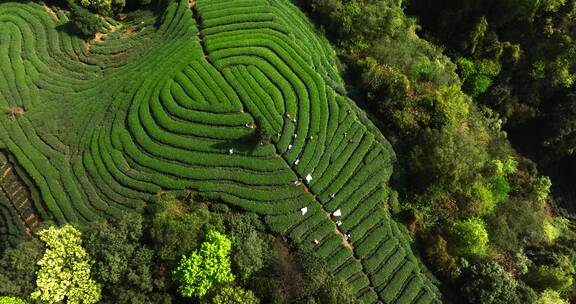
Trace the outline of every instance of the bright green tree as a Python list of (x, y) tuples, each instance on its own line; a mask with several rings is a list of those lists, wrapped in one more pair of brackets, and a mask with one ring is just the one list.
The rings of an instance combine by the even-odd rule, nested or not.
[(473, 218), (462, 221), (458, 221), (454, 223), (450, 230), (453, 251), (462, 255), (479, 255), (484, 253), (489, 240), (487, 231), (483, 220), (479, 218)]
[(26, 302), (22, 299), (16, 297), (6, 296), (0, 296), (0, 304), (26, 304)]
[(547, 289), (541, 293), (539, 298), (537, 304), (568, 304), (569, 302), (563, 299), (557, 291), (549, 289)]
[(472, 195), (478, 205), (478, 210), (481, 215), (491, 214), (494, 210), (497, 202), (495, 197), (493, 193), (487, 186), (480, 182), (475, 182), (472, 187)]
[(183, 256), (178, 267), (173, 273), (173, 280), (177, 283), (179, 292), (185, 297), (202, 297), (206, 295), (215, 284), (222, 284), (234, 282), (234, 276), (231, 271), (231, 266), (230, 253), (232, 246), (232, 240), (225, 235), (215, 231), (211, 231), (207, 234), (206, 241), (202, 243), (200, 249), (193, 252), (189, 257)]
[(534, 180), (533, 185), (532, 185), (534, 190), (533, 191), (536, 197), (539, 201), (541, 201), (545, 200), (548, 196), (549, 195), (552, 184), (551, 180), (549, 177), (545, 176), (540, 176)]
[(69, 224), (59, 228), (53, 227), (40, 231), (38, 234), (40, 238), (46, 245), (46, 250), (42, 258), (37, 264), (41, 267), (37, 274), (37, 288), (31, 295), (33, 299), (38, 299), (44, 302), (51, 303), (59, 303), (65, 300), (67, 304), (86, 304), (97, 303), (100, 299), (101, 286), (91, 278), (91, 266), (93, 262), (82, 246), (81, 232)]
[(464, 91), (475, 97), (487, 91), (492, 84), (493, 80), (491, 80), (500, 73), (500, 65), (496, 62), (488, 60), (472, 60), (465, 58), (458, 58), (456, 62), (459, 68), (460, 74), (464, 83), (463, 86)]
[(259, 304), (260, 300), (256, 297), (252, 291), (244, 289), (240, 287), (233, 287), (227, 286), (218, 290), (216, 294), (212, 299), (212, 304)]

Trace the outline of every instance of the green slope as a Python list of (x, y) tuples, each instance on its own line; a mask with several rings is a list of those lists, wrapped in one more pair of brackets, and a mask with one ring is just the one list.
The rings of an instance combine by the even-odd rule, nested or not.
[[(1, 3), (0, 12), (0, 105), (5, 108), (22, 107), (26, 112), (13, 120), (7, 115), (0, 118), (0, 145), (30, 177), (32, 190), (41, 197), (33, 202), (41, 216), (59, 223), (91, 221), (153, 203), (166, 190), (193, 190), (201, 194), (262, 215), (272, 230), (286, 235), (294, 241), (314, 248), (328, 263), (337, 276), (347, 281), (366, 303), (427, 303), (440, 301), (439, 291), (421, 271), (407, 238), (385, 209), (394, 153), (388, 143), (345, 96), (344, 86), (335, 66), (335, 54), (325, 39), (317, 35), (307, 19), (288, 0), (198, 0), (190, 10), (188, 2), (166, 4), (161, 16), (142, 15), (135, 21), (113, 30), (102, 40), (89, 43), (68, 34), (67, 17), (63, 12), (51, 12), (37, 4)], [(313, 177), (308, 193), (291, 182), (309, 174)], [(258, 129), (272, 136), (269, 144), (258, 144), (255, 138)], [(342, 217), (330, 216), (337, 209), (341, 209)], [(304, 216), (299, 209), (304, 207), (309, 210)]]

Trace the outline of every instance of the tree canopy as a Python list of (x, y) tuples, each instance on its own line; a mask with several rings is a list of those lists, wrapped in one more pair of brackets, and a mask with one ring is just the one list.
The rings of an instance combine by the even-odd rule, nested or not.
[(40, 267), (37, 273), (37, 288), (32, 294), (32, 298), (49, 303), (57, 303), (65, 301), (70, 304), (88, 304), (97, 303), (101, 297), (101, 286), (91, 278), (91, 268), (93, 261), (82, 246), (82, 233), (71, 225), (66, 225), (59, 228), (51, 227), (41, 231), (38, 234), (40, 238), (46, 245), (46, 249), (43, 256), (37, 263)]
[(26, 302), (22, 299), (16, 297), (6, 296), (0, 296), (0, 304), (26, 304)]
[(211, 300), (213, 304), (259, 304), (260, 302), (258, 298), (254, 294), (252, 291), (247, 291), (240, 287), (233, 287), (225, 286), (227, 287), (220, 288), (216, 294)]
[(235, 278), (231, 271), (230, 252), (232, 248), (232, 240), (225, 235), (216, 231), (211, 231), (206, 235), (206, 239), (201, 245), (199, 249), (191, 253), (189, 257), (183, 256), (177, 268), (173, 272), (173, 279), (177, 283), (180, 294), (185, 297), (203, 297), (212, 289), (214, 285), (229, 283), (233, 282)]
[(453, 247), (454, 251), (464, 255), (479, 255), (484, 253), (489, 240), (488, 239), (488, 234), (486, 230), (484, 222), (478, 218), (473, 218), (462, 221), (456, 221), (451, 229), (451, 236), (454, 242)]

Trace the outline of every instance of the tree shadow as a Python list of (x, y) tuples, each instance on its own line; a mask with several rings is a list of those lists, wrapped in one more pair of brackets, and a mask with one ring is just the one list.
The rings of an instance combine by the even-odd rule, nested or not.
[(256, 149), (261, 143), (260, 139), (254, 135), (248, 135), (235, 139), (227, 140), (211, 145), (211, 147), (228, 151), (230, 149), (234, 149), (234, 151), (239, 152), (250, 155), (252, 155)]
[(68, 21), (68, 22), (58, 25), (55, 28), (56, 31), (62, 32), (70, 36), (75, 36), (84, 39), (86, 39), (86, 37), (82, 35), (82, 34), (78, 28), (76, 27), (72, 21)]

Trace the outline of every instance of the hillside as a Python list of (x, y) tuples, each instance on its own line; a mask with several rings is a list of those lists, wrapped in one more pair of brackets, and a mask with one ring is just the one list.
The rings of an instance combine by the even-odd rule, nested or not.
[[(25, 186), (33, 203), (35, 217), (58, 224), (95, 222), (108, 217), (121, 217), (124, 211), (151, 209), (166, 193), (190, 191), (203, 198), (223, 202), (234, 208), (258, 214), (272, 231), (286, 236), (293, 242), (312, 249), (324, 259), (338, 278), (345, 280), (365, 303), (432, 303), (442, 299), (438, 289), (422, 271), (423, 267), (412, 251), (408, 236), (390, 216), (386, 206), (392, 192), (388, 185), (395, 156), (390, 144), (348, 97), (338, 70), (334, 51), (325, 38), (318, 35), (305, 16), (287, 0), (201, 0), (194, 2), (169, 2), (161, 6), (157, 16), (150, 13), (135, 14), (123, 22), (108, 22), (107, 31), (88, 42), (72, 34), (65, 11), (34, 3), (4, 2), (0, 6), (0, 105), (13, 114), (0, 117), (0, 146), (17, 174), (17, 182)], [(4, 236), (25, 232), (25, 224), (14, 220), (14, 200), (3, 194), (0, 198)]]

